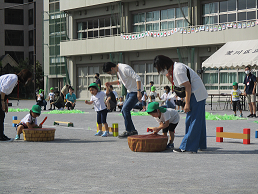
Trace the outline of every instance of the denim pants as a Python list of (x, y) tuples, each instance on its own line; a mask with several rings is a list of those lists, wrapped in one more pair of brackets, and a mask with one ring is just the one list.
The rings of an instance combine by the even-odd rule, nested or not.
[[(126, 131), (130, 132), (135, 130), (134, 124), (133, 124), (130, 112), (133, 107), (135, 106), (138, 101), (137, 94), (137, 92), (130, 92), (132, 93), (127, 93), (125, 101), (123, 105), (122, 112), (122, 114), (124, 118), (125, 127)], [(143, 96), (143, 91), (142, 94)]]
[(170, 108), (175, 109), (175, 107), (171, 101), (170, 100), (166, 100), (165, 103), (165, 105), (161, 106), (165, 108)]
[(197, 152), (198, 148), (202, 149), (206, 149), (207, 148), (206, 137), (206, 129), (205, 108), (205, 101), (207, 100), (204, 100), (197, 102), (195, 97), (193, 93), (191, 94), (190, 103), (190, 109), (191, 111), (187, 113), (187, 114), (185, 122), (185, 135), (180, 146), (180, 149), (188, 151)]
[(4, 133), (4, 125), (5, 113), (2, 109), (2, 103), (0, 103), (0, 138), (2, 138)]

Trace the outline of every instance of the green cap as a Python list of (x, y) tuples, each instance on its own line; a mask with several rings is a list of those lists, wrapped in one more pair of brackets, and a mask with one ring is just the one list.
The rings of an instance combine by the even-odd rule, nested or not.
[(162, 107), (159, 107), (159, 103), (157, 102), (153, 102), (149, 103), (146, 113), (147, 111), (148, 113), (152, 112), (157, 109), (159, 109), (161, 113), (162, 113), (166, 112), (166, 108)]
[(32, 112), (37, 114), (41, 114), (41, 107), (38, 105), (33, 105), (31, 110)]
[(39, 95), (40, 94), (45, 91), (42, 89), (40, 89), (39, 91)]
[(51, 86), (50, 90), (54, 90), (53, 86), (52, 88)]
[(238, 86), (238, 83), (237, 82), (233, 82), (233, 86)]
[(155, 86), (152, 86), (151, 89), (151, 91), (155, 91), (156, 90)]
[(89, 89), (92, 87), (96, 88), (98, 91), (100, 90), (98, 84), (94, 83), (91, 83), (88, 88)]

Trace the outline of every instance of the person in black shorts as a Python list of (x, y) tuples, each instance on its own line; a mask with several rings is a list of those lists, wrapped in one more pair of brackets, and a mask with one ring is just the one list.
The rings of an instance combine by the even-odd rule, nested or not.
[(231, 92), (231, 104), (233, 104), (233, 106), (234, 116), (238, 116), (236, 114), (236, 109), (237, 107), (240, 112), (240, 117), (243, 117), (241, 106), (240, 101), (240, 95), (242, 94), (240, 90), (238, 88), (238, 84), (239, 83), (235, 82), (233, 84), (233, 90)]

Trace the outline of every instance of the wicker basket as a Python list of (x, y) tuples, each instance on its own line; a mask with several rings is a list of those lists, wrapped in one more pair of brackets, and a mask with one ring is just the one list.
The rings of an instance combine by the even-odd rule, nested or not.
[(151, 134), (147, 135), (138, 135), (130, 136), (126, 139), (128, 139), (128, 144), (131, 150), (137, 152), (160, 152), (165, 150), (167, 145), (168, 137), (166, 136), (155, 134)]
[(25, 142), (26, 141), (32, 141), (36, 142), (41, 141), (52, 141), (54, 140), (55, 132), (56, 129), (52, 128), (34, 128), (32, 129), (23, 129), (23, 134)]

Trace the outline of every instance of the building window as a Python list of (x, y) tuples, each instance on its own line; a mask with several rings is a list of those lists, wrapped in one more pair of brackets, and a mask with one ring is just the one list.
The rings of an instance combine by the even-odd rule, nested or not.
[(28, 12), (28, 24), (31, 25), (33, 24), (33, 17), (34, 13), (33, 15), (33, 9), (29, 9)]
[(172, 29), (176, 27), (186, 27), (188, 26), (188, 22), (184, 18), (185, 16), (187, 20), (188, 18), (188, 7), (186, 7), (188, 6), (182, 7), (182, 12), (180, 8), (173, 8), (148, 12), (133, 14), (133, 32), (157, 31), (162, 30), (168, 30)]
[(33, 30), (30, 30), (28, 34), (29, 44), (29, 46), (33, 46)]
[(110, 17), (98, 18), (90, 19), (83, 21), (77, 22), (77, 37), (78, 39), (93, 38), (103, 37), (110, 36), (114, 36), (120, 34), (120, 23), (119, 19), (116, 14), (116, 16)]
[(223, 1), (208, 3), (202, 5), (202, 23), (205, 24), (214, 24), (232, 22), (251, 20), (253, 20), (257, 19), (257, 13), (256, 15), (257, 7), (257, 1), (251, 0), (230, 0), (226, 1)]
[(24, 23), (24, 17), (23, 10), (21, 9), (5, 9), (5, 24), (10, 24), (23, 25)]
[(54, 3), (49, 3), (49, 12), (51, 13), (55, 12), (59, 12), (60, 10), (59, 6), (59, 2), (52, 2)]
[(3, 2), (8, 3), (14, 3), (23, 4), (23, 0), (6, 0)]
[(5, 51), (5, 55), (8, 54), (18, 63), (19, 63), (19, 62), (24, 60), (24, 52), (10, 51)]
[(24, 32), (20, 30), (5, 30), (5, 45), (8, 46), (24, 46)]

